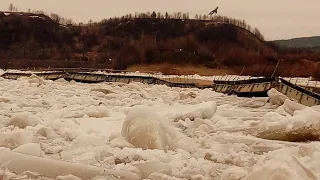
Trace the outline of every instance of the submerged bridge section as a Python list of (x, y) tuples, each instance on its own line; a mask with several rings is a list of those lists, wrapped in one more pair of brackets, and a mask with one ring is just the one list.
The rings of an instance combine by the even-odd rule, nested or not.
[(200, 83), (195, 80), (178, 80), (174, 81), (173, 78), (163, 78), (151, 76), (121, 74), (119, 73), (108, 73), (78, 72), (75, 70), (67, 70), (63, 71), (40, 72), (34, 73), (6, 73), (2, 75), (3, 78), (12, 79), (17, 79), (21, 77), (29, 77), (33, 74), (48, 80), (56, 80), (62, 78), (79, 82), (89, 83), (110, 82), (123, 82), (121, 83), (140, 82), (146, 84), (154, 84), (165, 85), (169, 87), (190, 88), (212, 88), (214, 91), (231, 95), (234, 94), (243, 97), (268, 97), (267, 93), (271, 88), (275, 88), (280, 92), (292, 99), (304, 105), (309, 106), (320, 105), (320, 94), (312, 91), (313, 88), (309, 88), (296, 85), (282, 78), (259, 78), (244, 80), (227, 81), (223, 80), (214, 80), (208, 83), (208, 81)]
[(224, 81), (214, 80), (213, 83), (214, 83), (213, 88), (214, 91), (224, 93), (231, 94), (235, 94), (239, 96), (248, 97), (254, 97), (252, 96), (259, 97), (266, 97), (267, 95), (267, 91), (268, 91), (272, 88), (276, 87), (277, 83), (275, 78), (257, 78), (255, 79), (244, 80), (230, 81)]
[(308, 106), (320, 105), (320, 96), (319, 94), (309, 90), (307, 87), (304, 88), (300, 86), (293, 84), (288, 81), (281, 78), (278, 79), (279, 85), (277, 89), (277, 90), (288, 97), (297, 101), (299, 103)]

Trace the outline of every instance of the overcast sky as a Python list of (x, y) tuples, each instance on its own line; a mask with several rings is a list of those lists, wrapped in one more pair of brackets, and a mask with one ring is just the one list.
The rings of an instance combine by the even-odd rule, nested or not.
[(199, 13), (204, 14), (219, 6), (218, 15), (228, 16), (239, 19), (244, 19), (249, 24), (259, 29), (263, 33), (267, 40), (292, 38), (297, 37), (320, 35), (320, 25), (319, 21), (320, 15), (320, 0), (0, 0), (0, 10), (7, 10), (10, 3), (16, 5), (20, 11), (24, 11), (28, 9), (41, 9), (49, 13), (53, 12), (68, 18), (72, 18), (76, 22), (88, 22), (91, 18), (95, 21), (114, 16), (120, 16), (129, 13), (152, 11), (169, 12), (188, 12), (192, 15)]

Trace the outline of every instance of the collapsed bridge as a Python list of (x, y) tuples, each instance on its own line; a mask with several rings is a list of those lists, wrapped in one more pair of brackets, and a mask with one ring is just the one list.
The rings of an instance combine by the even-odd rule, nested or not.
[(214, 91), (231, 95), (234, 94), (243, 97), (268, 97), (267, 93), (270, 89), (274, 88), (291, 99), (301, 104), (308, 106), (320, 105), (320, 94), (314, 91), (316, 87), (311, 88), (307, 86), (303, 87), (292, 83), (291, 82), (279, 77), (266, 77), (243, 80), (216, 80), (210, 81), (180, 78), (170, 78), (153, 75), (148, 75), (130, 74), (110, 72), (104, 73), (99, 69), (99, 73), (95, 72), (81, 71), (81, 69), (60, 69), (56, 70), (52, 70), (43, 72), (5, 72), (1, 77), (15, 80), (21, 77), (29, 77), (33, 74), (39, 77), (41, 77), (47, 80), (56, 80), (62, 78), (79, 82), (88, 83), (113, 82), (120, 82), (125, 83), (138, 82), (146, 84), (152, 84), (165, 85), (169, 87), (188, 88), (198, 88), (202, 89), (206, 88), (210, 88)]

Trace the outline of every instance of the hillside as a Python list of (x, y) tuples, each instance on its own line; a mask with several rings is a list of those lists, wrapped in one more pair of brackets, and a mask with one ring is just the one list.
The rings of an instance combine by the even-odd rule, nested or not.
[(17, 12), (0, 12), (0, 68), (54, 67), (80, 67), (126, 69), (134, 65), (135, 67), (159, 64), (169, 64), (169, 66), (196, 66), (209, 68), (227, 68), (233, 70), (229, 72), (239, 73), (243, 66), (247, 67), (246, 74), (258, 75), (265, 66), (267, 74), (271, 74), (278, 59), (283, 59), (282, 65), (290, 70), (286, 71), (301, 73), (302, 70), (290, 69), (293, 62), (301, 63), (305, 58), (311, 67), (315, 66), (313, 61), (318, 61), (317, 54), (311, 54), (305, 51), (281, 50), (277, 45), (271, 42), (265, 42), (263, 36), (259, 30), (248, 25), (244, 21), (221, 16), (209, 17), (205, 15), (198, 15), (193, 19), (189, 17), (188, 13), (177, 13), (171, 14), (151, 13), (129, 14), (122, 17), (103, 20), (99, 22), (90, 22), (86, 24), (72, 24), (68, 21), (62, 24), (61, 17), (51, 15)]
[(304, 37), (289, 39), (285, 40), (281, 40), (273, 41), (283, 47), (289, 47), (306, 48), (316, 48), (314, 47), (320, 48), (320, 36), (314, 36), (310, 37)]

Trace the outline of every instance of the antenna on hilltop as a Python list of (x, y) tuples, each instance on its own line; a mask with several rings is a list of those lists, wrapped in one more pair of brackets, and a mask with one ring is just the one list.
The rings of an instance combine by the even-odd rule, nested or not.
[(218, 8), (220, 7), (217, 7), (208, 14), (210, 15), (217, 14), (218, 12)]

